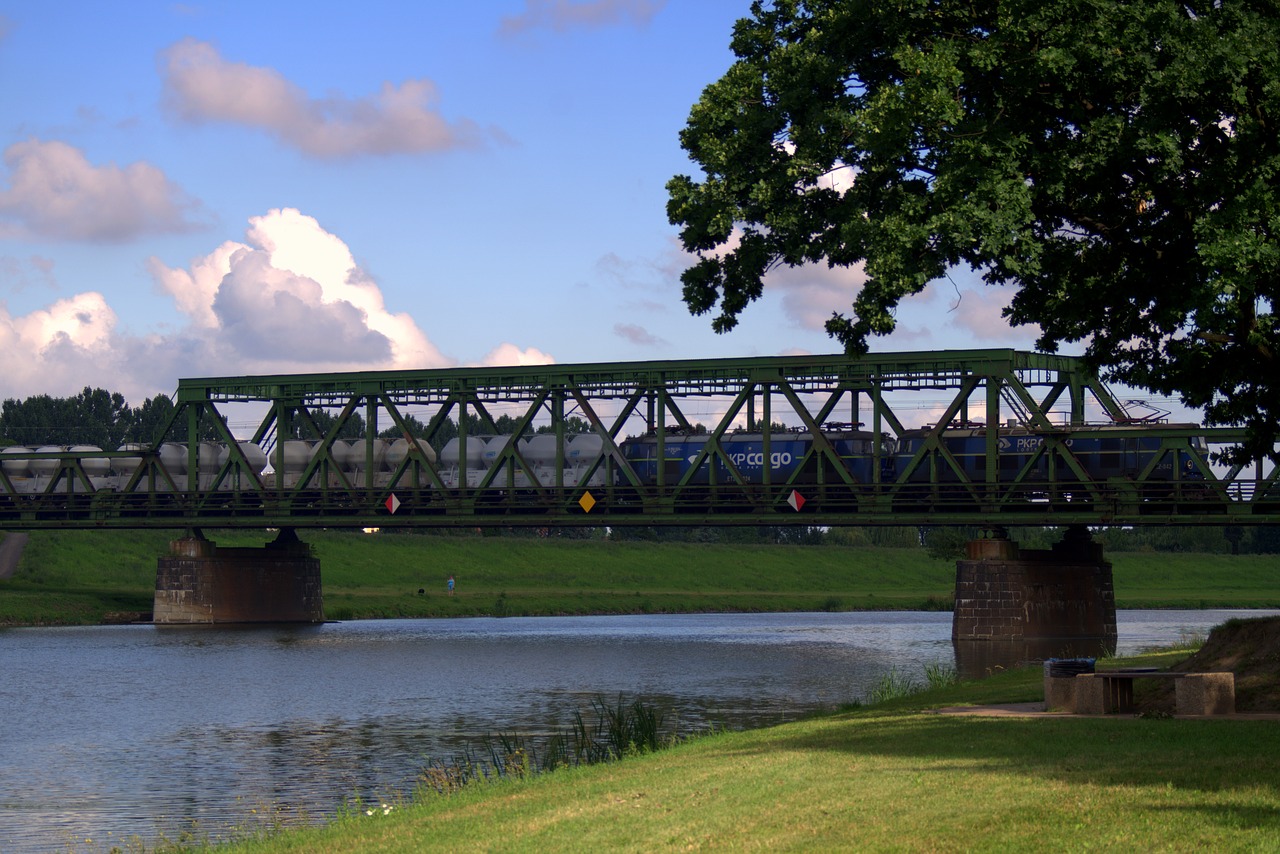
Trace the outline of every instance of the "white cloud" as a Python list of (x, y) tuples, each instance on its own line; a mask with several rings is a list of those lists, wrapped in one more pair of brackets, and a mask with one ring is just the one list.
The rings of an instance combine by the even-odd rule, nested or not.
[(466, 119), (450, 124), (437, 110), (438, 97), (435, 85), (427, 79), (407, 80), (397, 86), (387, 82), (376, 95), (353, 99), (338, 95), (315, 99), (274, 69), (226, 61), (212, 44), (187, 38), (161, 53), (161, 66), (167, 107), (178, 117), (191, 123), (224, 122), (260, 129), (310, 155), (327, 159), (364, 155), (409, 154), (482, 146), (486, 135), (472, 122)]
[(795, 325), (807, 330), (824, 331), (826, 322), (834, 313), (849, 314), (854, 298), (867, 279), (861, 264), (851, 268), (838, 267), (834, 268), (819, 264), (810, 264), (799, 267), (781, 267), (769, 272), (764, 279), (765, 293), (779, 295), (784, 314)]
[[(84, 292), (22, 316), (12, 316), (0, 302), (0, 371), (6, 396), (19, 398), (44, 393), (62, 397), (90, 385), (118, 391), (135, 404), (159, 392), (172, 392), (180, 377), (372, 370), (411, 370), (454, 366), (457, 361), (442, 354), (408, 314), (388, 311), (379, 285), (358, 267), (346, 243), (295, 209), (278, 209), (250, 220), (244, 242), (227, 241), (184, 267), (171, 268), (153, 257), (148, 266), (157, 284), (187, 320), (179, 329), (132, 335), (120, 330), (117, 316), (100, 292)], [(479, 365), (537, 365), (554, 363), (554, 358), (540, 349), (503, 342), (488, 352)]]
[(509, 343), (503, 343), (486, 354), (480, 362), (481, 366), (509, 366), (546, 365), (555, 363), (554, 357), (535, 348), (531, 347), (522, 350), (516, 345)]
[(219, 322), (213, 311), (213, 303), (222, 280), (230, 272), (232, 255), (249, 248), (242, 244), (228, 240), (207, 256), (192, 260), (190, 270), (168, 269), (154, 257), (149, 259), (148, 268), (159, 286), (172, 296), (179, 311), (190, 316), (197, 326), (207, 328), (218, 328)]
[(572, 2), (568, 0), (525, 0), (525, 8), (520, 14), (503, 17), (500, 26), (500, 34), (510, 35), (541, 28), (562, 32), (572, 29), (597, 29), (626, 23), (635, 26), (645, 26), (666, 5), (666, 0), (588, 0), (584, 2)]
[(965, 288), (955, 295), (950, 304), (949, 324), (981, 341), (1028, 347), (1039, 335), (1039, 327), (1035, 325), (1011, 326), (1003, 314), (1017, 290), (1011, 287), (981, 286), (976, 289)]
[(613, 328), (615, 335), (637, 345), (646, 347), (664, 345), (668, 343), (663, 339), (654, 335), (643, 327), (635, 324), (617, 323)]
[(16, 235), (30, 235), (65, 240), (124, 241), (146, 234), (185, 232), (204, 226), (191, 218), (202, 214), (202, 207), (154, 166), (139, 161), (122, 168), (114, 164), (93, 166), (81, 151), (63, 142), (32, 139), (11, 145), (3, 156), (10, 173), (9, 189), (0, 191), (0, 229)]
[(273, 366), (271, 370), (415, 369), (449, 364), (407, 313), (393, 314), (386, 309), (380, 288), (357, 266), (346, 244), (296, 209), (278, 209), (250, 220), (245, 243), (224, 243), (208, 255), (193, 259), (189, 269), (171, 269), (153, 257), (149, 266), (160, 288), (172, 296), (178, 309), (192, 318), (190, 333), (206, 337), (212, 350), (221, 353), (224, 361)]
[[(775, 298), (779, 301), (783, 314), (794, 326), (810, 331), (825, 332), (825, 324), (833, 313), (849, 314), (854, 299), (867, 278), (862, 263), (852, 267), (831, 267), (822, 263), (797, 267), (779, 266), (768, 272), (763, 279), (765, 300)], [(683, 250), (677, 238), (671, 237), (666, 258), (659, 266), (670, 280), (677, 280), (682, 272), (696, 262), (696, 256)], [(727, 242), (713, 254), (724, 255), (736, 249), (742, 233), (736, 228)], [(746, 307), (743, 316), (762, 309), (763, 304)]]
[(5, 397), (22, 397), (42, 393), (55, 393), (49, 389), (62, 389), (71, 394), (87, 385), (105, 385), (122, 366), (112, 349), (117, 316), (99, 292), (86, 292), (55, 302), (47, 308), (16, 317), (12, 316), (4, 305), (0, 303), (0, 375), (4, 376)]

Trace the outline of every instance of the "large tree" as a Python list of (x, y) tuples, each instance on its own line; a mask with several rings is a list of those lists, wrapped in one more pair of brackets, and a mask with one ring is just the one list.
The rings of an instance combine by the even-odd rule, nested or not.
[[(723, 333), (762, 292), (762, 278), (772, 267), (824, 261), (835, 266), (865, 265), (866, 278), (847, 315), (833, 315), (826, 329), (852, 353), (865, 352), (868, 337), (892, 332), (897, 304), (956, 267), (972, 267), (989, 283), (1018, 287), (1006, 317), (1013, 323), (1039, 323), (1044, 351), (1074, 341), (1109, 378), (1182, 398), (1216, 424), (1246, 424), (1252, 432), (1248, 452), (1274, 454), (1280, 426), (1280, 348), (1274, 313), (1280, 274), (1280, 199), (1280, 10), (1271, 0), (1017, 0), (1011, 3), (946, 0), (779, 0), (755, 4), (735, 29), (731, 47), (739, 60), (695, 104), (680, 140), (704, 174), (669, 181), (669, 217), (698, 262), (683, 274), (684, 300), (694, 314), (718, 311), (712, 326)], [(839, 169), (851, 180), (828, 180)]]

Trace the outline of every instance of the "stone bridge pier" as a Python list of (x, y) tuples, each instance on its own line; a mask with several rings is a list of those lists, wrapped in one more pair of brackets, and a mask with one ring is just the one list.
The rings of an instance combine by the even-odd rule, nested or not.
[(987, 537), (967, 543), (966, 559), (958, 561), (952, 636), (959, 674), (968, 677), (985, 675), (999, 668), (1052, 657), (1092, 657), (1114, 651), (1117, 639), (1116, 615), (1112, 568), (1085, 526), (1071, 526), (1059, 543), (1049, 550), (1020, 549), (1002, 529), (993, 529)]
[(314, 556), (309, 545), (300, 541), (292, 528), (283, 528), (275, 540), (260, 548), (220, 548), (196, 529), (186, 537), (170, 542), (170, 553), (159, 558), (152, 618), (157, 625), (258, 623), (271, 622), (319, 623), (324, 621), (319, 559)]

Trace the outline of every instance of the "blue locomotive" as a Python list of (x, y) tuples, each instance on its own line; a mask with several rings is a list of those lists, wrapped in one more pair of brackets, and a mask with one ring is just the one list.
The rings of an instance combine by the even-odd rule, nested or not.
[[(709, 438), (707, 434), (666, 435), (660, 459), (658, 438), (652, 434), (627, 439), (622, 444), (624, 457), (645, 484), (657, 484), (659, 467), (667, 484), (679, 484), (693, 470), (687, 484), (704, 485), (711, 483), (714, 468), (716, 484), (738, 483), (761, 484), (767, 468), (770, 482), (777, 484), (791, 480), (797, 469), (803, 470), (795, 482), (812, 483), (818, 479), (818, 469), (825, 466), (831, 471), (830, 480), (840, 482), (828, 458), (812, 455), (813, 435), (805, 430), (771, 433), (767, 457), (762, 433), (738, 432), (723, 435), (719, 441), (724, 454), (704, 454)], [(894, 442), (867, 431), (840, 429), (823, 432), (843, 465), (858, 483), (874, 482), (875, 444), (879, 441), (882, 479), (892, 478), (894, 469)], [(729, 467), (730, 462), (738, 477)]]
[[(1209, 450), (1204, 438), (1193, 438), (1180, 447), (1170, 446), (1143, 425), (1077, 427), (1058, 443), (1022, 426), (999, 427), (995, 442), (997, 480), (1002, 485), (1016, 484), (1028, 500), (1040, 500), (1052, 491), (1083, 494), (1080, 484), (1107, 484), (1120, 480), (1140, 483), (1142, 497), (1151, 499), (1204, 482)], [(763, 434), (744, 432), (726, 434), (719, 439), (724, 454), (705, 453), (709, 436), (672, 434), (665, 436), (661, 458), (656, 435), (627, 438), (622, 444), (623, 455), (644, 485), (658, 484), (660, 468), (665, 484), (744, 486), (763, 484), (766, 469), (772, 484), (824, 485), (824, 492), (845, 482), (826, 456), (813, 453), (813, 435), (805, 430), (771, 433), (767, 460)], [(823, 431), (852, 480), (860, 485), (877, 483), (895, 487), (899, 498), (906, 501), (959, 500), (975, 494), (970, 489), (987, 483), (988, 434), (984, 426), (961, 426), (938, 432), (930, 428), (906, 430), (897, 439), (854, 428)], [(874, 476), (878, 460), (879, 479)]]
[[(1204, 438), (1191, 438), (1188, 449), (1164, 449), (1162, 439), (1137, 425), (1117, 427), (1087, 427), (1075, 429), (1056, 449), (1046, 445), (1046, 437), (1021, 427), (999, 428), (997, 439), (997, 467), (1000, 482), (1019, 481), (1067, 483), (1081, 483), (1081, 470), (1092, 483), (1117, 478), (1150, 482), (1203, 481), (1203, 462), (1209, 454)], [(938, 442), (956, 463), (954, 467), (943, 458), (936, 459), (937, 477), (931, 475), (926, 444), (931, 431), (923, 429), (905, 431), (897, 443), (898, 470), (910, 482), (961, 483), (961, 472), (968, 482), (986, 481), (987, 430), (981, 426), (946, 430)]]

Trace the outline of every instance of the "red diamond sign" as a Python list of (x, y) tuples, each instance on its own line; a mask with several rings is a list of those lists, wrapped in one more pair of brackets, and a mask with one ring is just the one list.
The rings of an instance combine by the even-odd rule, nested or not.
[(385, 505), (389, 512), (394, 515), (400, 506), (401, 504), (397, 496), (393, 493), (389, 497), (385, 503)]
[(788, 499), (787, 502), (796, 512), (800, 511), (805, 502), (804, 498), (798, 491), (793, 490)]

